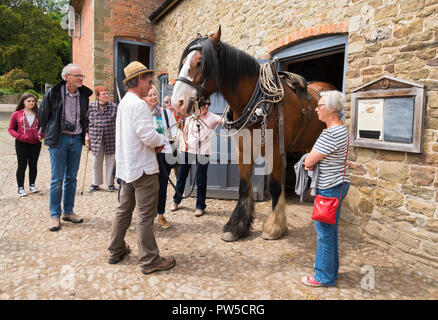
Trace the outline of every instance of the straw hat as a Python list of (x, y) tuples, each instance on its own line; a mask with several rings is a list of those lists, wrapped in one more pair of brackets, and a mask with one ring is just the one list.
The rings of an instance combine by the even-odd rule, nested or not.
[(124, 68), (125, 77), (127, 77), (122, 81), (126, 84), (128, 80), (129, 80), (138, 76), (144, 73), (151, 73), (155, 71), (150, 69), (149, 69), (141, 63), (137, 61), (132, 61), (128, 66)]

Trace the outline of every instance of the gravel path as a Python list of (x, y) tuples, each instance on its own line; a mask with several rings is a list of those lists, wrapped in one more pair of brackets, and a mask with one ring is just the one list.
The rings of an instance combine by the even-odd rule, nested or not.
[[(249, 237), (234, 243), (223, 242), (220, 238), (221, 231), (235, 205), (235, 201), (207, 199), (207, 214), (199, 218), (194, 217), (195, 199), (185, 200), (181, 209), (165, 215), (172, 225), (170, 229), (164, 230), (156, 223), (155, 232), (161, 255), (174, 254), (177, 262), (176, 266), (168, 271), (146, 275), (141, 274), (136, 255), (135, 215), (126, 238), (133, 250), (130, 256), (117, 265), (110, 265), (106, 262), (110, 228), (118, 194), (102, 191), (80, 195), (85, 157), (83, 157), (78, 177), (78, 188), (75, 211), (84, 218), (84, 223), (77, 225), (65, 223), (59, 232), (48, 231), (49, 212), (48, 203), (50, 175), (48, 148), (43, 147), (39, 163), (37, 186), (41, 191), (23, 198), (17, 197), (15, 180), (16, 160), (13, 138), (7, 134), (7, 120), (0, 120), (0, 217), (0, 299), (360, 299), (438, 299), (438, 280), (426, 278), (400, 260), (390, 256), (375, 245), (364, 241), (353, 226), (344, 223), (340, 224), (340, 276), (336, 286), (329, 288), (312, 288), (301, 285), (300, 277), (312, 274), (316, 242), (316, 235), (310, 217), (312, 205), (308, 203), (300, 204), (296, 198), (288, 200), (287, 206), (288, 234), (280, 240), (266, 241), (260, 238), (262, 225), (270, 206), (270, 202), (257, 202), (256, 207), (256, 217), (252, 232)], [(372, 266), (375, 277), (375, 290), (366, 290), (361, 287), (361, 282), (368, 273), (361, 273), (363, 266)], [(86, 191), (91, 180), (91, 170), (87, 171)], [(169, 195), (174, 194), (169, 185)], [(168, 196), (168, 208), (172, 198)], [(90, 156), (88, 167), (93, 163)]]

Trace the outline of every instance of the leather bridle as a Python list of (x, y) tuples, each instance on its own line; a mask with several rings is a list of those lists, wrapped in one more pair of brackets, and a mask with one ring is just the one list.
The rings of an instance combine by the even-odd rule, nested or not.
[[(188, 102), (188, 106), (186, 112), (189, 116), (192, 112), (192, 109), (194, 104), (196, 103), (196, 106), (205, 96), (205, 86), (208, 80), (208, 78), (203, 75), (203, 80), (201, 85), (199, 85), (188, 79), (184, 77), (179, 77), (174, 81), (180, 81), (192, 87), (196, 90), (196, 97), (189, 97)], [(201, 41), (196, 44), (190, 47), (188, 52), (187, 55), (191, 52), (195, 50), (202, 50), (202, 49)], [(202, 68), (203, 70), (203, 74), (204, 72), (204, 68)], [(207, 40), (209, 39), (205, 39), (203, 40)]]

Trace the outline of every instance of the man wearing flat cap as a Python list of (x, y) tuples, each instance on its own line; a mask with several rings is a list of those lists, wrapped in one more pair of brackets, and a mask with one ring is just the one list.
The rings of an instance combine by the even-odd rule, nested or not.
[(165, 144), (165, 137), (155, 130), (152, 115), (148, 106), (141, 98), (147, 96), (152, 83), (153, 70), (148, 69), (138, 61), (133, 61), (124, 70), (126, 78), (124, 82), (128, 89), (127, 93), (120, 102), (117, 113), (116, 122), (116, 177), (122, 180), (120, 195), (120, 202), (116, 210), (112, 226), (110, 245), (108, 249), (110, 254), (108, 263), (113, 264), (117, 263), (131, 251), (124, 239), (132, 219), (132, 215), (136, 204), (138, 208), (137, 241), (139, 263), (144, 274), (170, 269), (175, 265), (175, 257), (160, 257), (159, 251), (153, 231), (153, 225), (156, 214), (159, 187), (158, 178), (159, 169), (155, 153), (161, 151)]

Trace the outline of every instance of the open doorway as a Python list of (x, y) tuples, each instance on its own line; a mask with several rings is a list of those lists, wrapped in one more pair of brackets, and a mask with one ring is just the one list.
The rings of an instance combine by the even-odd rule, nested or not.
[(317, 81), (322, 81), (331, 83), (341, 92), (343, 87), (344, 63), (345, 54), (344, 50), (340, 51), (337, 50), (333, 52), (328, 52), (321, 55), (309, 56), (305, 58), (293, 60), (295, 59), (284, 62), (283, 70), (298, 74), (304, 77), (308, 82)]
[(153, 45), (144, 43), (131, 41), (127, 40), (115, 39), (114, 44), (114, 76), (115, 74), (114, 82), (115, 86), (114, 95), (114, 99), (117, 104), (122, 99), (126, 92), (123, 82), (125, 78), (124, 69), (130, 62), (134, 61), (138, 61), (145, 65), (148, 68), (152, 69), (153, 61)]
[[(348, 41), (348, 35), (337, 35), (308, 40), (287, 48), (274, 55), (278, 60), (277, 68), (282, 71), (287, 71), (301, 75), (309, 82), (316, 81), (322, 81), (331, 83), (340, 91), (344, 91), (345, 85), (346, 61), (347, 61), (346, 48)], [(304, 153), (287, 153), (286, 193), (287, 197), (295, 197), (294, 187), (295, 189), (295, 180), (294, 164), (299, 161)]]

